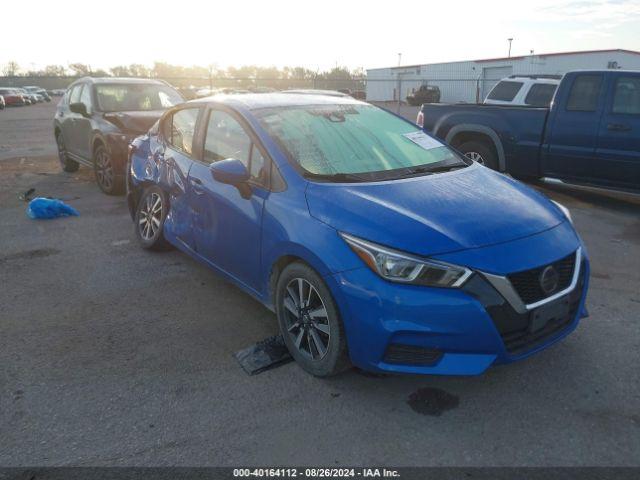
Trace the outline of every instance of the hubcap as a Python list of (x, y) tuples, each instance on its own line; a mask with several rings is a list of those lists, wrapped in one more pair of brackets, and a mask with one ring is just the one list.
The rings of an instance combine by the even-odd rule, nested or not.
[(297, 350), (312, 360), (321, 360), (327, 354), (330, 337), (330, 331), (328, 313), (324, 303), (317, 289), (306, 280), (301, 278), (295, 278), (287, 285), (283, 303), (287, 333), (292, 340)]
[(160, 227), (162, 216), (162, 199), (157, 193), (153, 193), (148, 195), (141, 208), (139, 218), (139, 231), (142, 237), (146, 240), (151, 240), (156, 234)]
[(113, 184), (113, 170), (110, 157), (108, 153), (105, 150), (101, 149), (97, 151), (95, 163), (96, 163), (96, 175), (98, 183), (103, 186), (107, 190), (109, 190)]
[(477, 152), (468, 152), (464, 154), (466, 155), (465, 156), (476, 162), (480, 164), (484, 164), (484, 160), (482, 156)]

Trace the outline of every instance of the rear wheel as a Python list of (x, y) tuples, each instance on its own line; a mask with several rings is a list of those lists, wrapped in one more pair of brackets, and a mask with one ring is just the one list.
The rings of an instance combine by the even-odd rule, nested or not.
[(471, 141), (461, 144), (458, 148), (459, 151), (472, 160), (494, 170), (498, 170), (498, 161), (497, 156), (493, 150), (493, 149), (484, 143), (476, 141)]
[(63, 171), (70, 173), (78, 170), (79, 166), (78, 162), (70, 159), (68, 157), (64, 140), (62, 133), (58, 132), (56, 135), (56, 139), (58, 154), (59, 161), (62, 167)]
[(124, 193), (124, 183), (121, 176), (116, 175), (111, 155), (104, 145), (99, 144), (95, 150), (94, 155), (94, 170), (97, 184), (104, 193), (111, 195), (120, 195)]
[(135, 218), (135, 229), (136, 235), (142, 247), (151, 250), (161, 251), (170, 249), (170, 245), (166, 240), (163, 233), (163, 228), (168, 210), (168, 201), (165, 192), (159, 187), (154, 185), (146, 188), (143, 193), (138, 203)]
[(301, 367), (310, 374), (321, 377), (335, 375), (349, 366), (345, 333), (337, 307), (325, 283), (313, 269), (302, 263), (293, 263), (286, 267), (278, 279), (276, 290), (276, 313), (283, 338), (291, 354)]

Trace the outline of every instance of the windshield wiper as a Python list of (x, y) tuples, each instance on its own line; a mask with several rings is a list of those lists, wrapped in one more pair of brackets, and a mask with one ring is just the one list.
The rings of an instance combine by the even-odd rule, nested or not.
[(424, 165), (407, 169), (407, 170), (397, 177), (398, 179), (421, 175), (428, 175), (436, 173), (445, 172), (460, 169), (468, 166), (464, 163), (456, 163), (447, 165), (435, 166)]
[(344, 173), (326, 174), (322, 174), (304, 173), (304, 178), (312, 180), (321, 180), (337, 182), (367, 182), (371, 179), (354, 174)]

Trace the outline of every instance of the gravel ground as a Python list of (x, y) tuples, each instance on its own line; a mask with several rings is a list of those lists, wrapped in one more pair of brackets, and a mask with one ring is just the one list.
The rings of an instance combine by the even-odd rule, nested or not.
[[(312, 465), (479, 466), (640, 465), (640, 198), (548, 183), (539, 189), (568, 206), (588, 247), (593, 271), (588, 306), (591, 314), (566, 340), (526, 361), (494, 368), (479, 377), (368, 376), (353, 370), (329, 380), (314, 379), (292, 363), (250, 378), (243, 372), (231, 354), (276, 332), (275, 316), (245, 294), (179, 252), (156, 254), (141, 250), (136, 244), (124, 198), (103, 196), (85, 167), (74, 174), (62, 174), (57, 163), (51, 128), (53, 104), (0, 111), (0, 412), (0, 466), (46, 465)], [(62, 197), (81, 212), (79, 217), (46, 221), (29, 220), (18, 194), (33, 187), (38, 195)], [(447, 404), (432, 415), (414, 412), (407, 400), (421, 388), (438, 388)]]

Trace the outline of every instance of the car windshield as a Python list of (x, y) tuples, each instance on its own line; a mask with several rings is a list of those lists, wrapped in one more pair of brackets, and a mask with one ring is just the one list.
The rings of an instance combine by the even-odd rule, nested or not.
[(135, 111), (143, 111), (162, 110), (178, 104), (184, 101), (180, 95), (173, 89), (165, 85), (147, 84), (98, 84), (95, 86), (98, 105), (100, 110), (104, 112)]
[(415, 125), (372, 105), (348, 104), (330, 105), (308, 105), (297, 107), (280, 107), (263, 109), (255, 112), (261, 124), (276, 141), (294, 166), (298, 167), (306, 177), (329, 181), (370, 181), (394, 179), (465, 167), (467, 163), (451, 149), (435, 139), (416, 129)]

